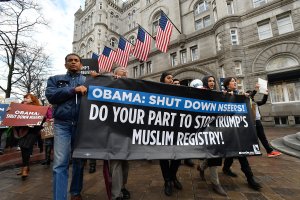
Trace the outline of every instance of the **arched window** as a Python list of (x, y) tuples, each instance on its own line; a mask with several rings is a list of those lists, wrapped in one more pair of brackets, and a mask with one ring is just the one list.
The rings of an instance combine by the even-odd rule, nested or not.
[(155, 37), (157, 30), (157, 28), (159, 24), (159, 21), (161, 14), (160, 12), (158, 13), (153, 17), (152, 28), (152, 33)]
[(93, 43), (93, 41), (91, 37), (90, 39), (89, 39), (87, 44), (88, 48), (91, 48)]
[(289, 55), (278, 55), (269, 60), (266, 67), (266, 71), (273, 71), (281, 69), (284, 69), (299, 65), (299, 62), (293, 57)]
[(115, 38), (111, 38), (110, 41), (111, 48), (112, 47), (116, 47), (117, 45), (117, 40)]
[(85, 46), (83, 43), (80, 47), (79, 52), (79, 53), (83, 58), (85, 54)]
[(128, 20), (131, 21), (132, 20), (132, 16), (133, 16), (129, 11), (128, 16)]
[(199, 2), (195, 4), (194, 9), (194, 14), (197, 15), (198, 15), (208, 10), (209, 10), (209, 3), (208, 5), (207, 1), (203, 0), (205, 1), (199, 1)]

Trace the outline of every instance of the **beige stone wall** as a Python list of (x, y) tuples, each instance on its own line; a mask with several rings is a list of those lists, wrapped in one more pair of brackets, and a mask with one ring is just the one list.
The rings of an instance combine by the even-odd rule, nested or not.
[[(155, 47), (155, 41), (152, 39), (152, 46), (148, 61), (151, 61), (153, 67), (152, 73), (136, 77), (147, 80), (158, 81), (161, 73), (165, 71), (171, 71), (175, 77), (181, 80), (185, 80), (197, 78), (201, 78), (206, 75), (211, 74), (215, 75), (219, 79), (222, 75), (221, 65), (224, 71), (225, 76), (235, 76), (235, 62), (240, 61), (242, 65), (243, 74), (237, 77), (243, 80), (245, 90), (253, 89), (258, 77), (266, 79), (268, 73), (265, 68), (269, 59), (276, 55), (286, 53), (293, 55), (300, 61), (300, 1), (294, 0), (270, 0), (264, 5), (253, 9), (253, 0), (233, 0), (234, 10), (234, 15), (228, 15), (226, 1), (222, 0), (213, 0), (207, 1), (210, 5), (210, 9), (195, 17), (193, 9), (198, 0), (151, 0), (151, 4), (146, 5), (145, 1), (137, 0), (133, 0), (124, 8), (118, 8), (112, 4), (107, 0), (102, 0), (104, 9), (100, 10), (98, 7), (100, 0), (91, 0), (91, 6), (86, 10), (79, 11), (75, 14), (76, 18), (74, 23), (77, 27), (74, 37), (73, 47), (76, 48), (76, 52), (80, 52), (80, 45), (87, 45), (89, 38), (94, 38), (95, 42), (90, 49), (85, 49), (85, 53), (91, 51), (97, 52), (97, 50), (105, 45), (109, 45), (109, 38), (113, 36), (118, 38), (118, 34), (124, 35), (127, 39), (132, 35), (136, 37), (138, 27), (128, 30), (128, 14), (135, 10), (133, 20), (142, 26), (152, 34), (152, 24), (154, 16), (161, 10), (163, 10), (183, 34), (174, 29), (168, 51), (167, 53), (161, 53)], [(272, 124), (272, 116), (300, 116), (300, 110), (294, 107), (300, 103), (290, 104), (271, 104), (269, 100), (269, 104), (262, 108), (262, 112), (268, 124)], [(276, 15), (283, 13), (288, 11), (291, 13), (294, 31), (285, 34), (279, 35)], [(272, 29), (273, 37), (263, 40), (259, 40), (257, 27), (257, 23), (266, 19), (270, 19)], [(93, 11), (94, 29), (84, 36), (80, 37), (80, 28), (81, 22)], [(195, 30), (195, 19), (201, 18), (210, 14), (211, 25), (199, 30)], [(118, 32), (110, 30), (110, 22), (109, 15), (111, 11), (119, 15), (119, 28)], [(235, 46), (231, 45), (230, 28), (238, 28), (239, 45)], [(133, 68), (141, 64), (132, 56), (128, 65), (129, 75), (133, 78)], [(199, 59), (191, 62), (190, 48), (196, 45), (198, 46)], [(180, 51), (184, 49), (187, 51), (187, 61), (184, 65), (180, 63)], [(170, 54), (177, 52), (177, 59), (178, 65), (171, 67)], [(217, 5), (218, 21), (214, 21), (212, 6), (213, 1)], [(220, 38), (222, 50), (218, 51), (216, 47), (216, 38), (217, 34)], [(108, 20), (104, 19), (100, 22), (96, 20), (99, 14), (108, 15)], [(101, 33), (99, 37), (99, 29)]]

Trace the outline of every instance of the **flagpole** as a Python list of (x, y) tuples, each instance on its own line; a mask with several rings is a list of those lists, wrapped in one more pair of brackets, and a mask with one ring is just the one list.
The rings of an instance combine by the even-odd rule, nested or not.
[(173, 25), (180, 34), (183, 34), (181, 32), (177, 27), (172, 21), (172, 20), (169, 19), (167, 15), (161, 10), (159, 10), (163, 13), (164, 13), (164, 14), (167, 18)]
[(138, 24), (140, 28), (142, 28), (147, 34), (148, 32), (148, 36), (149, 35), (154, 39), (152, 40), (157, 40), (147, 31), (139, 24)]

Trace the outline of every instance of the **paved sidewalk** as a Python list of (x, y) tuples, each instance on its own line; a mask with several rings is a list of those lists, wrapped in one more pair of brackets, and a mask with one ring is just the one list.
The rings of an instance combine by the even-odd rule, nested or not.
[[(180, 166), (178, 176), (184, 188), (182, 191), (175, 190), (172, 197), (166, 197), (163, 192), (163, 182), (159, 166), (158, 161), (131, 161), (130, 164), (129, 178), (127, 187), (131, 192), (132, 200), (158, 200), (162, 199), (195, 200), (217, 200), (221, 199), (244, 200), (300, 200), (300, 159), (285, 155), (274, 158), (267, 158), (264, 149), (262, 149), (264, 156), (249, 157), (249, 161), (252, 167), (254, 173), (258, 180), (263, 186), (262, 190), (258, 192), (248, 188), (245, 177), (240, 170), (238, 161), (234, 161), (233, 170), (238, 173), (238, 178), (231, 178), (224, 175), (219, 167), (220, 181), (228, 194), (228, 197), (223, 197), (216, 194), (212, 191), (210, 182), (201, 181), (196, 167), (192, 168), (182, 165)], [(31, 165), (30, 175), (24, 182), (15, 174), (20, 170), (16, 168), (0, 171), (0, 200), (33, 200), (52, 199), (52, 179), (51, 168), (43, 166), (39, 164)], [(98, 161), (97, 166), (97, 170), (95, 174), (88, 174), (88, 166), (85, 171), (83, 197), (84, 200), (107, 200), (102, 173), (102, 161)], [(267, 136), (270, 140), (279, 137), (300, 131), (300, 127), (296, 128), (266, 128)], [(209, 172), (207, 169), (206, 173), (207, 181)], [(198, 163), (200, 161), (194, 160)]]

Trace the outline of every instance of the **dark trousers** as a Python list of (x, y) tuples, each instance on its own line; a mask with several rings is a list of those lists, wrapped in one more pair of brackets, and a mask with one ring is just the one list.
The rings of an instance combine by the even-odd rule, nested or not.
[(222, 158), (209, 158), (211, 159), (207, 159), (207, 163), (208, 167), (219, 166), (223, 165), (222, 164)]
[[(251, 168), (247, 159), (247, 157), (238, 157), (239, 162), (241, 167), (241, 169), (247, 178), (251, 178), (253, 175)], [(230, 168), (232, 164), (234, 159), (233, 157), (228, 157), (230, 158), (226, 158), (224, 162), (223, 170), (230, 170)]]
[(271, 153), (273, 150), (269, 144), (268, 140), (267, 139), (265, 134), (264, 129), (260, 120), (256, 120), (256, 128), (257, 136), (264, 147), (266, 149), (267, 153)]
[(176, 175), (181, 162), (181, 160), (160, 160), (160, 165), (163, 177), (165, 181), (171, 181), (176, 179)]
[(25, 148), (21, 147), (21, 151), (22, 159), (23, 167), (28, 166), (29, 166), (29, 162), (31, 153), (31, 148)]

